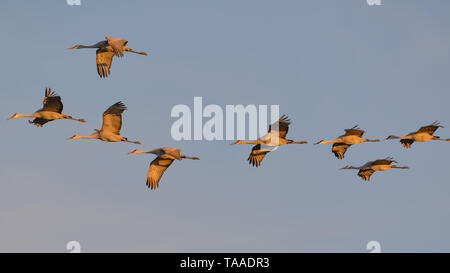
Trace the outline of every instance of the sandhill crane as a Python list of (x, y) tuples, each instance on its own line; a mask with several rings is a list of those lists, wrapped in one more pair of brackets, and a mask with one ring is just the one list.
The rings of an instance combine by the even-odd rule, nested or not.
[(276, 147), (288, 144), (306, 144), (308, 141), (297, 141), (286, 139), (290, 123), (289, 118), (284, 114), (278, 121), (270, 125), (268, 132), (266, 135), (254, 141), (239, 140), (229, 145), (242, 144), (257, 144), (253, 147), (248, 159), (250, 165), (257, 167), (259, 167), (266, 154), (275, 149)]
[(132, 143), (137, 144), (142, 144), (137, 141), (130, 141), (126, 138), (120, 135), (120, 131), (122, 126), (122, 114), (127, 108), (123, 103), (119, 101), (113, 105), (108, 108), (103, 114), (103, 123), (101, 129), (95, 129), (94, 133), (88, 136), (84, 136), (74, 135), (68, 139), (99, 139), (103, 141), (112, 142), (118, 142), (123, 141)]
[(420, 142), (426, 142), (431, 140), (450, 141), (450, 137), (449, 139), (442, 139), (438, 136), (433, 135), (435, 131), (439, 128), (443, 128), (444, 127), (438, 123), (440, 122), (436, 121), (435, 120), (432, 124), (425, 126), (421, 127), (418, 131), (412, 132), (405, 136), (399, 137), (391, 135), (386, 138), (386, 140), (393, 139), (400, 139), (400, 141), (403, 145), (406, 148), (410, 148), (411, 146), (415, 141)]
[(114, 56), (120, 57), (124, 56), (123, 52), (126, 51), (134, 53), (144, 55), (148, 54), (145, 52), (141, 52), (135, 51), (126, 46), (128, 41), (123, 39), (112, 37), (106, 37), (106, 40), (102, 41), (90, 46), (80, 45), (79, 44), (69, 49), (95, 48), (99, 48), (96, 51), (96, 56), (97, 70), (100, 77), (103, 78), (108, 77), (110, 73), (110, 69), (112, 62)]
[(62, 113), (63, 107), (62, 100), (61, 102), (61, 97), (56, 94), (51, 88), (45, 88), (45, 95), (43, 103), (43, 108), (37, 111), (33, 114), (28, 115), (24, 114), (16, 113), (7, 120), (21, 117), (34, 118), (34, 120), (28, 123), (33, 124), (39, 127), (41, 127), (48, 122), (55, 120), (62, 119), (69, 119), (81, 122), (85, 122), (85, 119), (76, 119), (66, 114)]
[(332, 147), (332, 151), (338, 159), (343, 159), (345, 153), (350, 146), (353, 145), (364, 142), (379, 142), (379, 139), (367, 139), (362, 137), (365, 131), (358, 128), (358, 124), (349, 129), (345, 129), (345, 134), (340, 136), (333, 140), (322, 140), (314, 144), (322, 144), (333, 143)]
[(358, 174), (362, 179), (366, 181), (370, 181), (370, 178), (372, 174), (376, 171), (384, 171), (388, 170), (392, 168), (406, 169), (410, 168), (406, 166), (402, 166), (392, 165), (392, 163), (399, 163), (396, 161), (392, 159), (394, 158), (390, 157), (388, 157), (384, 159), (379, 159), (372, 161), (367, 162), (367, 163), (360, 167), (355, 167), (350, 165), (344, 166), (346, 167), (341, 168), (341, 170), (346, 169), (355, 169), (359, 170)]
[(162, 176), (167, 169), (173, 162), (175, 159), (180, 160), (184, 158), (195, 160), (199, 160), (199, 157), (192, 157), (181, 154), (181, 149), (178, 149), (170, 147), (165, 147), (161, 148), (157, 148), (149, 151), (138, 150), (134, 150), (128, 154), (151, 153), (158, 156), (150, 163), (149, 171), (148, 172), (146, 185), (151, 189), (154, 190), (159, 187), (159, 182)]

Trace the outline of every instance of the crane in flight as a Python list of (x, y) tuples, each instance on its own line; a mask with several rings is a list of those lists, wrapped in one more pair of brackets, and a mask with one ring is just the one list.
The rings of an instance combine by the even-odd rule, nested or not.
[(392, 168), (405, 169), (409, 169), (409, 167), (405, 166), (399, 166), (391, 164), (393, 163), (399, 163), (396, 161), (391, 157), (386, 157), (388, 158), (373, 160), (375, 161), (370, 161), (365, 164), (364, 165), (359, 167), (355, 167), (351, 165), (348, 165), (342, 168), (341, 169), (341, 170), (348, 169), (354, 169), (359, 170), (358, 174), (362, 179), (366, 181), (370, 181), (370, 178), (373, 173), (377, 171), (384, 171), (389, 170)]
[(412, 144), (416, 141), (417, 142), (426, 142), (431, 140), (450, 141), (450, 138), (446, 139), (442, 139), (438, 136), (433, 135), (438, 128), (443, 128), (443, 127), (438, 121), (434, 121), (432, 124), (425, 126), (421, 127), (418, 131), (412, 132), (405, 136), (400, 137), (392, 135), (388, 136), (385, 140), (396, 139), (400, 139), (400, 144), (401, 142), (406, 149), (410, 148)]
[(88, 136), (84, 136), (74, 135), (68, 139), (99, 139), (103, 141), (110, 142), (122, 142), (120, 141), (128, 142), (136, 144), (142, 144), (138, 141), (131, 141), (124, 137), (120, 135), (120, 131), (122, 126), (122, 114), (127, 108), (123, 103), (119, 101), (113, 105), (108, 108), (103, 114), (103, 123), (101, 129), (95, 129), (94, 133)]
[(7, 120), (9, 120), (21, 117), (34, 118), (32, 121), (29, 121), (30, 124), (33, 124), (38, 127), (41, 127), (48, 122), (55, 120), (62, 119), (68, 119), (77, 121), (82, 122), (86, 121), (83, 119), (79, 119), (73, 118), (66, 114), (62, 113), (63, 109), (63, 105), (60, 97), (55, 92), (50, 89), (52, 88), (45, 88), (45, 94), (43, 103), (43, 107), (32, 114), (24, 114), (16, 113)]
[(314, 144), (324, 144), (333, 143), (331, 152), (339, 159), (343, 159), (345, 153), (350, 146), (360, 143), (365, 142), (379, 142), (379, 139), (367, 139), (362, 137), (365, 132), (366, 131), (359, 129), (357, 125), (349, 129), (345, 129), (345, 134), (340, 136), (333, 140), (322, 140)]
[(155, 190), (159, 187), (159, 182), (162, 176), (169, 166), (176, 160), (181, 160), (185, 158), (195, 160), (199, 160), (199, 157), (192, 157), (181, 154), (181, 149), (174, 148), (170, 147), (165, 147), (161, 148), (157, 148), (149, 151), (138, 150), (134, 150), (128, 154), (139, 154), (143, 153), (150, 154), (154, 154), (158, 156), (150, 163), (149, 170), (147, 176), (147, 180), (146, 184), (150, 189)]
[(271, 151), (280, 146), (288, 144), (306, 144), (308, 141), (297, 141), (291, 140), (286, 138), (289, 128), (290, 123), (290, 119), (285, 114), (279, 118), (279, 120), (269, 126), (268, 133), (264, 136), (254, 141), (239, 140), (229, 145), (244, 144), (257, 144), (253, 148), (248, 158), (249, 164), (255, 167), (259, 167), (262, 161), (267, 154)]
[(106, 40), (101, 41), (93, 45), (87, 46), (78, 44), (68, 49), (97, 48), (96, 53), (96, 59), (97, 69), (98, 73), (101, 78), (107, 78), (110, 74), (110, 70), (112, 62), (114, 56), (123, 57), (125, 51), (134, 53), (142, 55), (147, 55), (147, 52), (139, 52), (133, 50), (127, 46), (128, 41), (123, 39), (112, 37), (106, 37)]

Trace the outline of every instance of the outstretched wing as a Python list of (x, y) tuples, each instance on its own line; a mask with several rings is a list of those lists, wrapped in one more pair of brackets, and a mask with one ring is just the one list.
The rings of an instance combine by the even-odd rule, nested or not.
[(412, 139), (401, 139), (400, 141), (406, 149), (407, 148), (411, 148), (411, 146), (414, 142), (414, 140)]
[(101, 48), (96, 51), (96, 56), (97, 56), (96, 60), (98, 75), (102, 78), (108, 77), (110, 74), (110, 70), (112, 62), (112, 60), (114, 56), (114, 52), (110, 51), (109, 51), (105, 48)]
[(114, 52), (114, 54), (118, 57), (123, 57), (124, 46), (128, 43), (128, 41), (123, 39), (112, 37), (106, 37), (107, 40), (109, 45), (113, 48)]
[(436, 121), (431, 124), (426, 126), (421, 127), (417, 132), (418, 133), (427, 133), (431, 135), (433, 135), (436, 130), (441, 127), (444, 127), (440, 125), (439, 122)]
[(337, 158), (339, 159), (343, 159), (344, 157), (344, 155), (347, 150), (351, 145), (350, 144), (340, 143), (334, 143), (332, 146), (332, 151)]
[(164, 147), (163, 150), (163, 152), (172, 157), (176, 159), (181, 160), (182, 158), (181, 153), (181, 149), (174, 148), (170, 147)]
[(61, 97), (57, 95), (54, 91), (51, 90), (51, 88), (46, 88), (45, 93), (45, 97), (43, 103), (43, 107), (40, 111), (46, 111), (53, 112), (62, 113), (63, 107), (62, 100), (61, 102)]
[(266, 155), (268, 153), (272, 150), (267, 147), (264, 147), (264, 145), (258, 144), (253, 147), (251, 152), (248, 158), (249, 164), (255, 167), (259, 167), (260, 166), (262, 161)]
[(269, 133), (278, 129), (280, 139), (281, 138), (285, 138), (288, 132), (290, 123), (290, 119), (285, 115), (283, 115), (278, 121), (274, 123), (269, 126)]
[(355, 125), (355, 126), (349, 129), (345, 129), (345, 136), (353, 135), (357, 136), (362, 137), (362, 135), (363, 135), (365, 131), (360, 129), (359, 127), (358, 129), (358, 125)]
[(31, 124), (33, 124), (37, 126), (37, 127), (41, 127), (45, 124), (51, 120), (49, 120), (41, 118), (36, 118), (32, 121), (27, 121)]
[(359, 176), (364, 180), (366, 181), (370, 181), (371, 174), (372, 175), (375, 171), (373, 169), (369, 168), (364, 168), (359, 170), (358, 175)]
[(102, 131), (106, 131), (119, 135), (122, 125), (122, 113), (127, 109), (125, 105), (121, 102), (119, 101), (113, 105), (108, 108), (103, 114), (103, 118)]
[(397, 161), (395, 161), (392, 157), (388, 157), (384, 159), (378, 159), (372, 162), (372, 166), (377, 165), (389, 165), (394, 162), (397, 163)]
[(167, 169), (172, 163), (175, 159), (166, 158), (163, 156), (159, 157), (158, 157), (151, 162), (147, 177), (147, 185), (150, 189), (154, 190), (159, 187), (159, 182), (162, 176)]
[[(63, 107), (63, 105), (60, 96), (57, 96), (55, 92), (50, 89), (52, 88), (46, 88), (45, 93), (45, 95), (43, 103), (43, 108), (40, 109), (36, 112), (46, 111), (60, 113), (62, 113)], [(49, 121), (51, 121), (43, 118), (36, 118), (31, 121), (28, 123), (33, 124), (39, 127), (41, 127)]]

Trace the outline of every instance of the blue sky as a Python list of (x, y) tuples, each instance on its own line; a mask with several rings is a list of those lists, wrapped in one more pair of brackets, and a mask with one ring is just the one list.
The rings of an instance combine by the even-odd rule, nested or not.
[[(450, 5), (449, 1), (382, 0), (383, 6), (368, 6), (364, 0), (342, 1), (148, 1), (82, 0), (81, 6), (69, 6), (63, 1), (24, 1), (6, 0), (0, 10), (1, 55), (0, 164), (0, 251), (64, 252), (67, 241), (78, 240), (84, 252), (110, 251), (177, 252), (209, 251), (298, 252), (364, 252), (367, 241), (378, 240), (384, 252), (450, 251), (449, 229), (450, 187), (446, 170), (449, 164), (450, 143), (441, 142), (416, 143), (407, 151), (397, 142), (365, 143), (352, 147), (341, 162), (331, 154), (329, 145), (301, 145), (281, 148), (265, 157), (261, 168), (251, 168), (246, 161), (252, 146), (229, 146), (230, 141), (174, 141), (170, 136), (172, 106), (179, 104), (193, 105), (194, 96), (203, 96), (203, 104), (269, 104), (279, 104), (281, 112), (289, 115), (293, 121), (288, 137), (313, 143), (321, 139), (331, 139), (358, 123), (369, 138), (383, 138), (391, 134), (404, 135), (438, 119), (446, 127), (438, 130), (436, 136), (450, 137), (449, 87)], [(120, 99), (127, 105), (122, 135), (142, 141), (143, 145), (65, 140), (75, 133), (86, 136), (101, 125), (101, 112)], [(148, 57), (126, 53), (125, 59), (114, 59), (110, 79), (100, 79), (96, 73), (94, 50), (68, 51), (75, 44), (94, 44), (107, 35), (127, 39), (132, 49), (152, 52)], [(150, 149), (162, 146), (180, 147), (185, 154), (200, 157), (200, 161), (175, 162), (164, 176), (157, 192), (151, 191), (144, 184), (151, 155), (129, 156), (128, 152), (136, 148)], [(56, 121), (39, 128), (29, 125), (25, 119), (7, 120), (14, 113), (31, 113), (41, 107), (45, 87), (51, 87), (62, 96), (66, 113), (87, 119), (87, 123)], [(347, 164), (360, 165), (370, 160), (390, 156), (412, 169), (374, 173), (371, 183), (363, 183), (355, 172), (337, 170)]]

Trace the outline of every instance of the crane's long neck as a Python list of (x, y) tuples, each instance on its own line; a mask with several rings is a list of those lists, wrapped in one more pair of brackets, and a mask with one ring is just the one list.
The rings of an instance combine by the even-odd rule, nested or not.
[(253, 141), (248, 141), (242, 140), (240, 144), (258, 144), (261, 143), (257, 140)]
[(153, 151), (150, 151), (138, 150), (139, 149), (135, 150), (131, 153), (136, 154), (149, 153), (153, 153)]
[(160, 156), (164, 153), (160, 151), (162, 150), (158, 148), (157, 149), (149, 150), (142, 150), (136, 149), (129, 153), (130, 154), (153, 154), (159, 156)]
[(236, 141), (237, 142), (231, 144), (231, 145), (240, 144), (261, 144), (261, 141), (259, 140), (249, 141), (243, 140), (240, 140)]
[(345, 169), (353, 169), (360, 170), (362, 167), (363, 166), (357, 167), (350, 165), (349, 165), (343, 168), (341, 168), (342, 170)]
[(88, 136), (83, 136), (75, 135), (68, 139), (96, 139), (100, 137), (98, 132), (96, 132)]
[(80, 136), (80, 138), (88, 139), (92, 139), (99, 138), (99, 135), (97, 134), (92, 134), (88, 136)]
[(412, 135), (404, 136), (399, 137), (394, 135), (390, 135), (392, 136), (388, 136), (386, 139), (386, 140), (393, 139), (412, 139)]
[(337, 139), (333, 139), (335, 140), (323, 140), (316, 144), (322, 144), (337, 143), (342, 141), (338, 139)]
[(91, 45), (77, 45), (77, 47), (78, 49), (83, 48), (101, 48), (105, 46), (106, 44), (106, 42), (104, 41), (102, 41), (95, 44)]
[(17, 113), (15, 114), (11, 117), (8, 119), (12, 119), (21, 117), (34, 118), (38, 117), (38, 113), (28, 114), (23, 114)]

